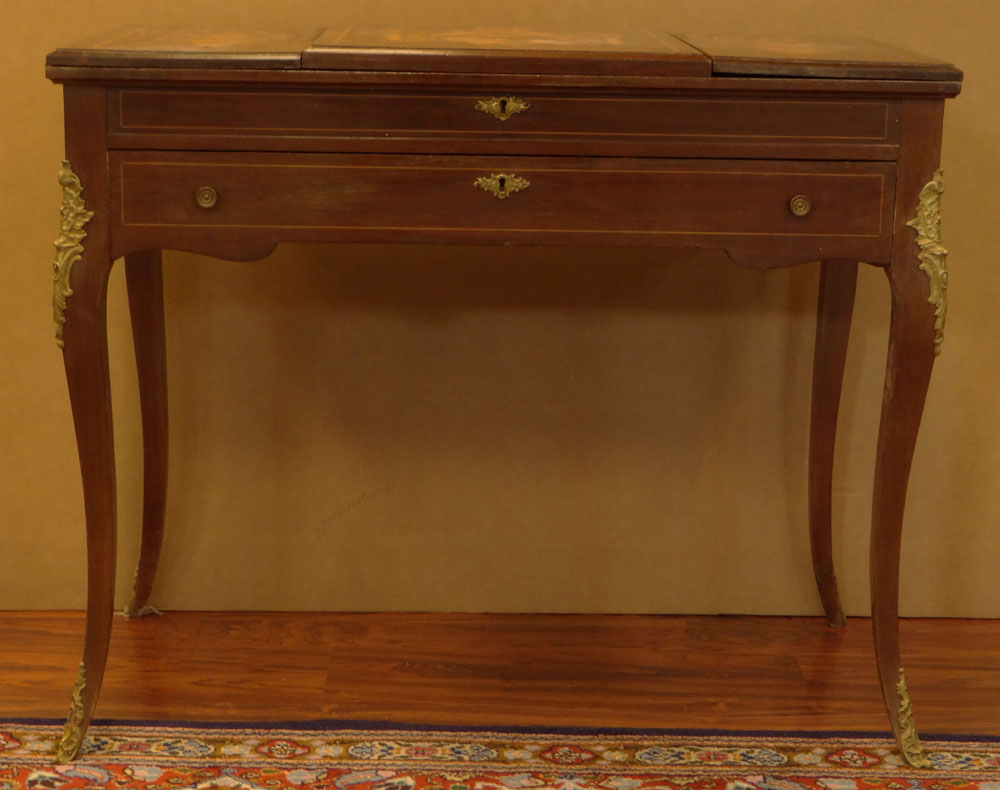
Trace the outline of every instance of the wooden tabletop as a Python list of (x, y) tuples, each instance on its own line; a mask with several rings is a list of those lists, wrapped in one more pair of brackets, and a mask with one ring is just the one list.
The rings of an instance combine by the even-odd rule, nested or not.
[(950, 64), (891, 45), (863, 39), (786, 40), (669, 33), (652, 28), (637, 28), (621, 31), (549, 31), (519, 28), (438, 28), (418, 29), (358, 24), (342, 29), (258, 29), (222, 30), (141, 26), (124, 28), (57, 49), (46, 59), (49, 67), (189, 68), (244, 68), (465, 73), (568, 74), (683, 77), (750, 76), (910, 80), (961, 80), (961, 71)]
[(711, 58), (713, 74), (814, 77), (833, 78), (954, 80), (961, 79), (962, 73), (952, 65), (893, 45), (863, 38), (757, 38), (745, 36), (685, 35), (679, 37)]

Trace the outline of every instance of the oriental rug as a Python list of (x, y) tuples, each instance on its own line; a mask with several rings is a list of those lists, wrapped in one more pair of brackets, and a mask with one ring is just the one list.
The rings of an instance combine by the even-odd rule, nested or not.
[(585, 730), (439, 728), (348, 722), (225, 725), (94, 721), (78, 759), (71, 764), (53, 765), (51, 756), (61, 733), (61, 722), (17, 720), (0, 722), (0, 790), (42, 789), (233, 790), (519, 790), (1000, 790), (1000, 738), (924, 737), (924, 747), (934, 767), (918, 770), (904, 765), (893, 742), (885, 737), (853, 733), (824, 733)]

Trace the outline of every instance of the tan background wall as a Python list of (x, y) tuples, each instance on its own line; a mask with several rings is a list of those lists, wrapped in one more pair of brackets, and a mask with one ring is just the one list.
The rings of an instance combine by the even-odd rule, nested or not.
[[(166, 263), (172, 455), (167, 540), (154, 602), (164, 608), (345, 609), (817, 613), (806, 534), (805, 467), (816, 266), (760, 274), (737, 269), (716, 255), (628, 250), (369, 246), (283, 247), (264, 263), (237, 264), (168, 253)], [(995, 407), (1000, 340), (1000, 266), (996, 265), (1000, 108), (1000, 9), (993, 0), (882, 2), (809, 0), (451, 1), (373, 0), (362, 5), (367, 19), (396, 23), (565, 25), (566, 18), (599, 26), (654, 19), (670, 30), (814, 35), (819, 32), (872, 36), (952, 60), (966, 70), (966, 90), (946, 111), (944, 237), (951, 251), (950, 313), (912, 477), (903, 554), (902, 612), (909, 615), (1000, 616), (995, 574), (1000, 566), (1000, 411)], [(84, 603), (82, 498), (62, 363), (52, 337), (50, 267), (59, 198), (55, 177), (62, 154), (61, 93), (42, 78), (44, 53), (79, 36), (124, 23), (337, 25), (356, 15), (348, 3), (175, 0), (170, 3), (17, 1), (6, 8), (0, 53), (0, 260), (4, 275), (0, 301), (0, 608), (78, 608)], [(875, 436), (887, 334), (888, 290), (880, 270), (863, 268), (845, 387), (835, 494), (836, 552), (847, 612), (867, 611), (867, 537)], [(140, 487), (136, 394), (121, 266), (111, 282), (110, 323), (120, 489), (120, 596), (128, 590), (137, 546)]]

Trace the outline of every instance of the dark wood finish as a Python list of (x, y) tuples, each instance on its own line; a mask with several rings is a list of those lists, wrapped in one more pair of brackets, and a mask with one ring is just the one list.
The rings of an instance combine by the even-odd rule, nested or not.
[(930, 290), (928, 278), (920, 271), (914, 232), (905, 225), (914, 215), (921, 190), (932, 178), (939, 161), (944, 106), (939, 104), (908, 102), (903, 107), (902, 134), (907, 143), (901, 153), (895, 225), (893, 260), (887, 271), (891, 294), (891, 312), (888, 355), (876, 457), (870, 560), (871, 604), (877, 664), (882, 692), (895, 734), (899, 736), (897, 677), (901, 664), (898, 628), (898, 588), (901, 535), (908, 478), (934, 359), (934, 307), (928, 301)]
[[(334, 241), (349, 233), (354, 239), (492, 242), (498, 239), (554, 244), (587, 243), (721, 247), (735, 253), (759, 250), (762, 234), (778, 265), (795, 253), (805, 260), (817, 249), (879, 261), (889, 259), (894, 167), (883, 164), (621, 160), (603, 158), (409, 157), (239, 154), (115, 153), (111, 157), (113, 218), (117, 239), (135, 238), (165, 246), (194, 249), (206, 229), (219, 238)], [(474, 185), (477, 178), (499, 173), (514, 174), (531, 181), (526, 189), (501, 200)], [(208, 210), (196, 204), (195, 193), (205, 185), (217, 190), (218, 203)], [(791, 197), (808, 195), (813, 207), (806, 217), (795, 216), (788, 207)]]
[(202, 67), (163, 68), (125, 65), (112, 71), (103, 66), (67, 66), (48, 64), (45, 73), (52, 81), (63, 84), (83, 83), (120, 87), (124, 84), (170, 86), (278, 88), (299, 87), (348, 89), (376, 87), (387, 87), (424, 92), (431, 89), (504, 91), (545, 88), (638, 92), (643, 94), (682, 91), (694, 94), (700, 93), (767, 97), (801, 95), (829, 98), (847, 96), (855, 98), (898, 98), (903, 96), (954, 97), (961, 91), (962, 79), (939, 80), (900, 80), (757, 77), (729, 77), (721, 74), (708, 77), (644, 77), (613, 75), (542, 74), (505, 74), (500, 77), (491, 74), (383, 71), (355, 71)]
[[(111, 269), (107, 157), (103, 123), (106, 116), (106, 92), (97, 87), (70, 87), (63, 93), (66, 130), (66, 157), (74, 166), (83, 186), (83, 198), (95, 215), (86, 226), (85, 250), (71, 271), (70, 284), (72, 291), (65, 314), (63, 354), (82, 475), (87, 543), (87, 626), (82, 657), (88, 679), (82, 693), (82, 729), (86, 729), (95, 708), (107, 658), (114, 601), (116, 554), (116, 484), (106, 316), (107, 284)], [(93, 131), (87, 134), (73, 133), (81, 128)]]
[[(506, 725), (888, 731), (872, 665), (870, 626), (866, 618), (853, 618), (843, 629), (831, 630), (821, 618), (609, 615), (171, 612), (162, 617), (113, 621), (113, 649), (99, 707), (102, 717), (124, 719), (264, 721), (345, 718), (450, 725)], [(903, 619), (901, 625), (911, 690), (920, 701), (919, 724), (928, 733), (1000, 735), (1000, 620)], [(57, 718), (65, 714), (66, 686), (74, 670), (84, 626), (83, 613), (0, 612), (0, 674), (3, 678), (4, 716)]]
[(713, 74), (817, 77), (861, 79), (947, 80), (961, 79), (962, 72), (951, 64), (891, 45), (865, 38), (789, 39), (709, 35), (685, 35), (680, 37), (710, 57)]
[(162, 544), (166, 504), (168, 444), (168, 425), (165, 332), (161, 253), (157, 250), (133, 253), (125, 258), (125, 273), (139, 385), (143, 446), (143, 508), (140, 553), (131, 597), (123, 610), (130, 616), (140, 616), (146, 612)]
[(834, 569), (832, 542), (832, 487), (834, 452), (837, 422), (857, 279), (858, 264), (854, 261), (835, 260), (822, 262), (821, 269), (813, 375), (808, 474), (810, 541), (814, 572), (827, 620), (832, 627), (841, 627), (844, 621)]
[(532, 106), (504, 122), (475, 108), (478, 101), (491, 98), (494, 92), (408, 94), (397, 90), (376, 92), (185, 90), (132, 89), (111, 92), (109, 128), (114, 148), (189, 148), (193, 150), (249, 150), (363, 152), (368, 150), (452, 154), (471, 153), (551, 155), (658, 156), (807, 159), (896, 159), (898, 134), (898, 102), (887, 100), (853, 101), (750, 100), (659, 96), (624, 98), (584, 92), (569, 96), (537, 89), (523, 95)]
[[(83, 257), (74, 270), (66, 328), (65, 358), (83, 471), (88, 537), (88, 615), (84, 654), (87, 676), (83, 724), (88, 723), (104, 673), (114, 585), (114, 463), (106, 352), (105, 289), (112, 257), (127, 256), (143, 410), (146, 494), (143, 541), (133, 610), (146, 603), (162, 533), (166, 464), (165, 366), (158, 248), (182, 249), (240, 260), (263, 256), (279, 241), (392, 241), (693, 246), (722, 248), (738, 263), (764, 268), (825, 259), (819, 322), (810, 462), (810, 516), (817, 581), (830, 621), (839, 620), (830, 549), (829, 481), (852, 280), (858, 260), (887, 267), (893, 299), (889, 358), (876, 472), (871, 559), (873, 617), (879, 678), (893, 730), (900, 735), (895, 684), (899, 663), (897, 596), (899, 546), (907, 477), (933, 358), (933, 312), (909, 220), (916, 212), (917, 196), (939, 162), (943, 99), (959, 92), (961, 72), (947, 65), (853, 42), (789, 49), (697, 39), (713, 60), (666, 36), (640, 47), (630, 36), (566, 37), (545, 44), (531, 31), (419, 33), (419, 46), (407, 47), (407, 36), (358, 28), (324, 37), (307, 32), (247, 35), (132, 31), (49, 55), (47, 74), (66, 85), (67, 152), (94, 213)], [(473, 102), (515, 91), (533, 106), (503, 122), (477, 111)], [(475, 187), (477, 177), (502, 173), (528, 178), (531, 186), (501, 200)], [(812, 209), (802, 217), (789, 210), (794, 195), (808, 196)], [(201, 187), (215, 189), (215, 205), (201, 207), (194, 198)], [(354, 710), (338, 698), (336, 710)]]
[(649, 97), (624, 99), (583, 93), (573, 97), (537, 91), (526, 95), (531, 107), (503, 121), (476, 108), (477, 102), (493, 98), (486, 92), (459, 94), (353, 93), (265, 91), (241, 92), (214, 90), (161, 91), (135, 89), (114, 92), (111, 99), (110, 131), (123, 133), (214, 134), (229, 139), (250, 132), (286, 137), (301, 136), (415, 135), (431, 138), (442, 135), (539, 138), (557, 135), (568, 137), (629, 138), (721, 137), (730, 143), (745, 139), (782, 137), (783, 142), (896, 142), (898, 104), (887, 101), (804, 101), (773, 99), (769, 101), (716, 98)]

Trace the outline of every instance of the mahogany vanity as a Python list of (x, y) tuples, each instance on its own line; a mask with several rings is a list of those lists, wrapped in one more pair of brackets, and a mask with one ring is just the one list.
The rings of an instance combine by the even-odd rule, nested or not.
[(88, 556), (88, 604), (84, 653), (58, 761), (75, 758), (94, 710), (107, 658), (114, 597), (116, 499), (106, 328), (106, 288), (112, 263), (123, 256), (140, 382), (144, 461), (144, 506), (141, 550), (129, 615), (145, 613), (163, 533), (167, 462), (167, 408), (161, 249), (185, 250), (238, 261), (264, 258), (278, 242), (391, 242), (698, 247), (722, 248), (737, 264), (764, 269), (821, 260), (809, 459), (809, 523), (816, 580), (828, 621), (842, 624), (831, 550), (831, 479), (836, 421), (859, 261), (885, 269), (891, 289), (890, 337), (875, 476), (870, 569), (877, 670), (892, 729), (907, 762), (926, 766), (913, 721), (899, 654), (897, 614), (899, 551), (907, 479), (932, 366), (941, 347), (946, 295), (945, 249), (939, 241), (940, 153), (944, 100), (959, 93), (962, 73), (951, 65), (885, 45), (859, 41), (783, 42), (673, 35), (654, 29), (586, 36), (514, 30), (395, 30), (358, 24), (345, 29), (230, 31), (130, 28), (54, 51), (47, 58), (47, 76), (64, 87), (66, 158), (59, 176), (63, 189), (62, 224), (54, 270), (55, 337), (63, 351), (83, 476)]

